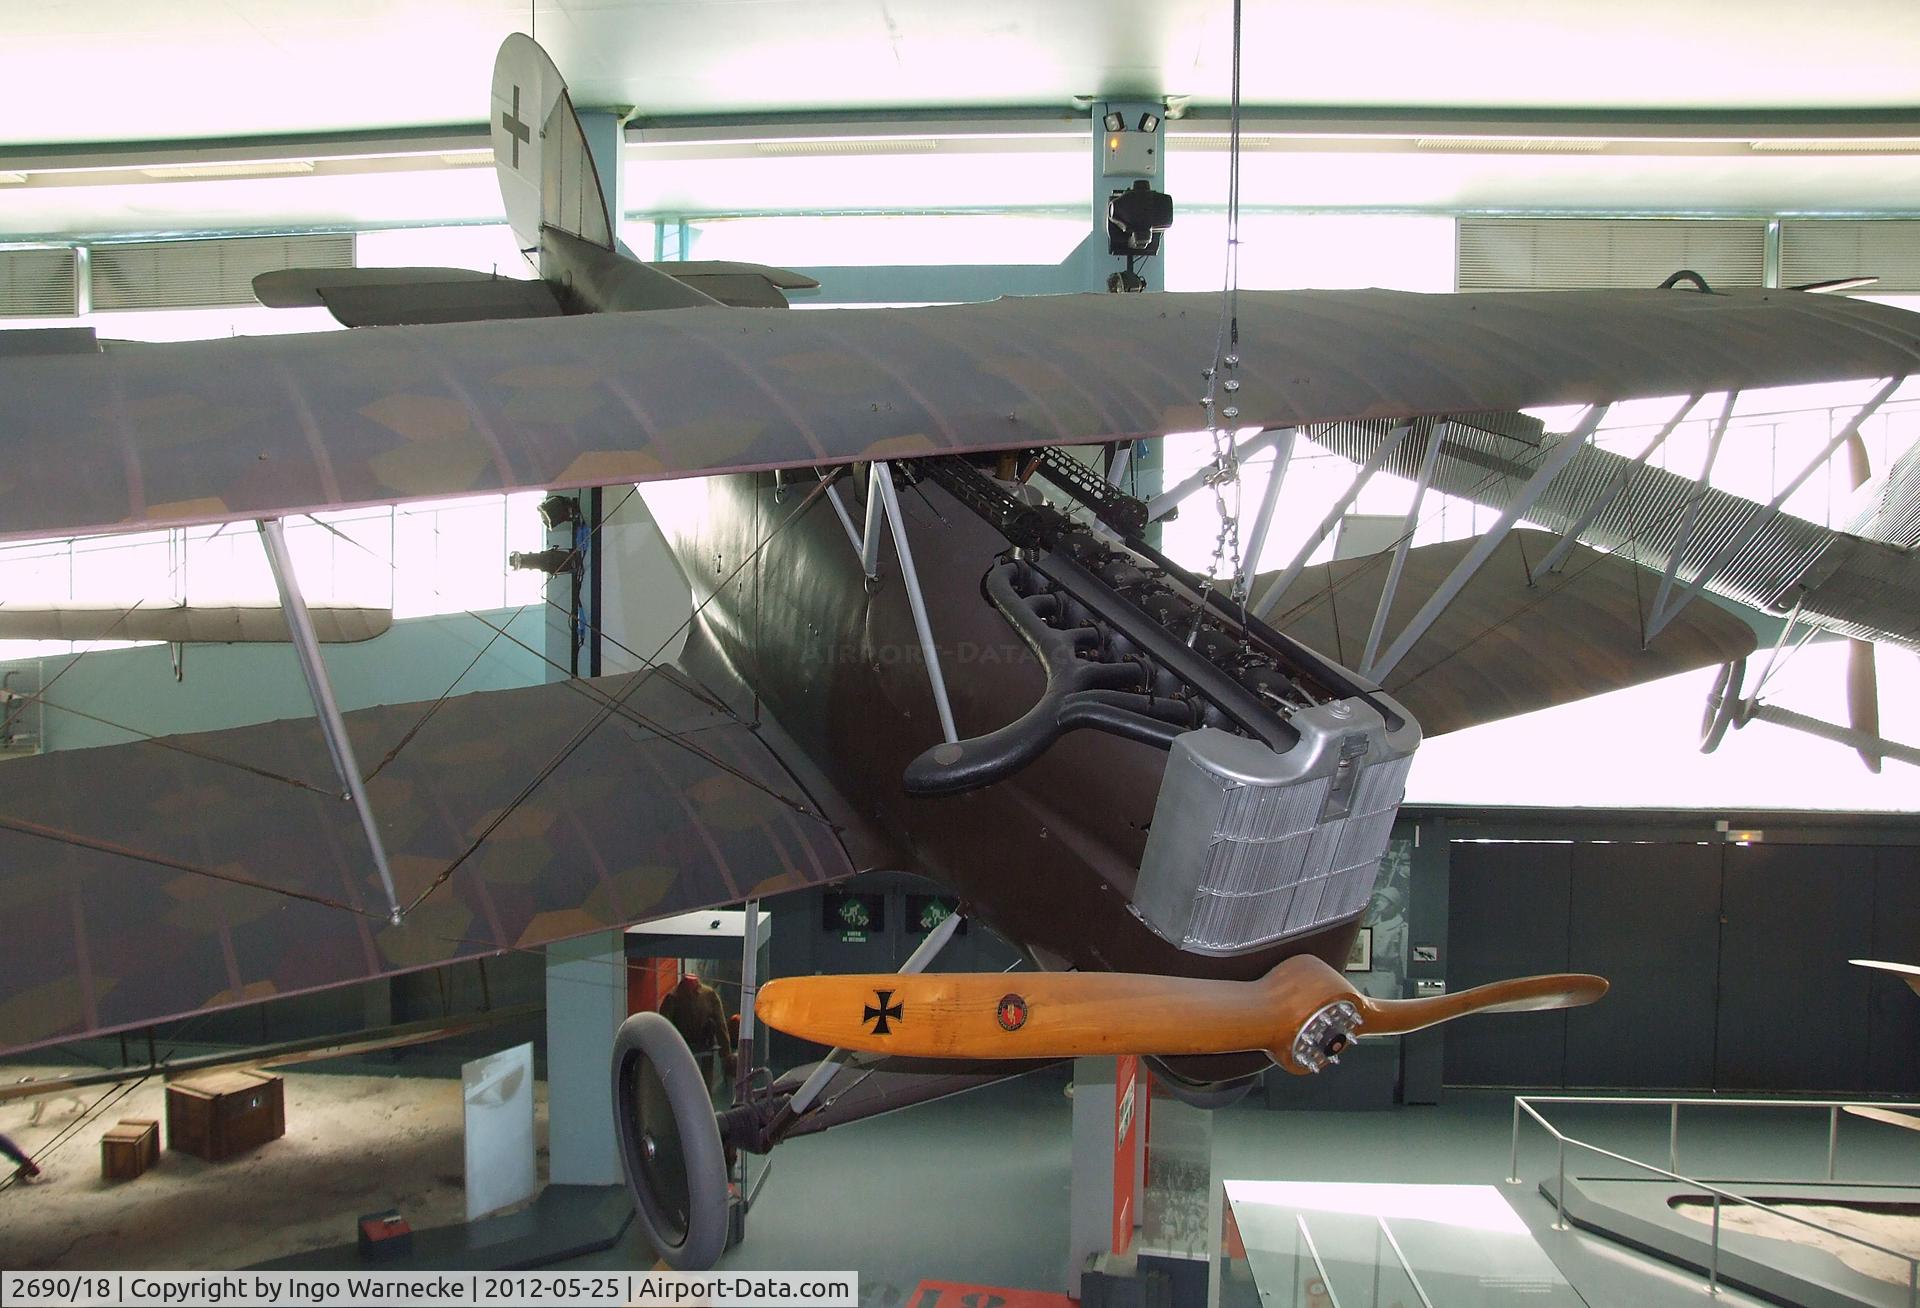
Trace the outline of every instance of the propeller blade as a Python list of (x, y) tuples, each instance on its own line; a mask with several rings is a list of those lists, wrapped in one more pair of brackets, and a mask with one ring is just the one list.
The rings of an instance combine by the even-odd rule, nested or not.
[(1545, 974), (1499, 981), (1453, 993), (1410, 1000), (1382, 1000), (1361, 996), (1359, 1005), (1364, 1019), (1363, 1035), (1405, 1034), (1473, 1013), (1534, 1012), (1585, 1006), (1603, 997), (1610, 985), (1604, 978), (1589, 974)]
[[(1850, 724), (1855, 730), (1877, 738), (1880, 734), (1875, 646), (1871, 641), (1850, 638), (1848, 646), (1846, 687)], [(1873, 773), (1881, 773), (1883, 755), (1865, 748), (1857, 751), (1865, 766)]]
[(1520, 978), (1447, 995), (1410, 1000), (1378, 1000), (1362, 995), (1339, 973), (1315, 956), (1301, 955), (1284, 961), (1262, 979), (1247, 982), (1113, 973), (877, 974), (781, 978), (766, 983), (757, 994), (756, 1015), (770, 1027), (825, 1045), (912, 1057), (976, 1059), (1031, 1059), (1117, 1054), (1178, 1056), (1263, 1051), (1292, 1073), (1316, 1072), (1360, 1035), (1400, 1034), (1480, 1011), (1531, 1011), (1589, 1004), (1605, 993), (1608, 982), (1597, 976), (1574, 974)]
[(1850, 433), (1845, 445), (1848, 455), (1848, 463), (1850, 479), (1850, 489), (1857, 490), (1871, 478), (1870, 460), (1864, 440), (1857, 429)]
[(1880, 279), (1879, 275), (1855, 275), (1795, 285), (1786, 289), (1812, 293), (1840, 293), (1863, 288), (1877, 284)]
[(1897, 1110), (1858, 1105), (1846, 1106), (1844, 1111), (1851, 1115), (1900, 1127), (1910, 1130), (1920, 1131), (1920, 1115)]
[[(1847, 662), (1846, 687), (1850, 724), (1855, 730), (1876, 737), (1880, 735), (1876, 660), (1873, 643), (1855, 638), (1849, 641)], [(1871, 478), (1870, 460), (1864, 440), (1858, 430), (1853, 430), (1846, 444), (1851, 485), (1856, 491)], [(1859, 749), (1858, 754), (1869, 771), (1877, 774), (1882, 771), (1882, 756), (1868, 749)]]

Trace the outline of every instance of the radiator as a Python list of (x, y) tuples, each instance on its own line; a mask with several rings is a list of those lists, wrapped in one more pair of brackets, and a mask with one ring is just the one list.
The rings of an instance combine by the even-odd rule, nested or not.
[(1290, 719), (1301, 739), (1283, 754), (1249, 738), (1210, 728), (1184, 733), (1172, 745), (1132, 903), (1133, 911), (1158, 933), (1185, 950), (1212, 955), (1239, 954), (1358, 917), (1368, 902), (1396, 817), (1419, 732), (1410, 721), (1392, 732), (1381, 714), (1364, 700), (1350, 698), (1300, 711)]

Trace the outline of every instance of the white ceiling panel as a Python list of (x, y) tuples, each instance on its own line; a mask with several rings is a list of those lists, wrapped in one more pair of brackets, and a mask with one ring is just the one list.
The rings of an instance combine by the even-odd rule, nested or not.
[[(1249, 0), (1246, 24), (1246, 97), (1250, 103), (1293, 106), (1428, 106), (1688, 110), (1908, 108), (1920, 103), (1920, 5), (1910, 0), (1748, 0), (1744, 4), (1646, 0)], [(1058, 104), (1074, 94), (1194, 96), (1201, 104), (1224, 101), (1228, 70), (1228, 0), (536, 0), (534, 24), (584, 105), (635, 105), (643, 115), (702, 115), (802, 110)], [(488, 69), (500, 39), (529, 25), (529, 5), (498, 0), (90, 0), (12, 5), (0, 54), (0, 146), (208, 138), (474, 123), (485, 115)]]

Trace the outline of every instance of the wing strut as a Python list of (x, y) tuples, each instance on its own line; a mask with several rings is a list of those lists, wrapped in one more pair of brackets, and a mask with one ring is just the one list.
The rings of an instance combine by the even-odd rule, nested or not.
[(1265, 620), (1286, 591), (1299, 577), (1311, 555), (1339, 523), (1346, 512), (1373, 476), (1399, 448), (1415, 425), (1410, 421), (1397, 424), (1358, 470), (1352, 483), (1305, 542), (1285, 571), (1271, 582), (1252, 610), (1254, 616)]
[(1624, 494), (1641, 469), (1645, 467), (1652, 454), (1662, 446), (1702, 398), (1702, 393), (1695, 393), (1686, 399), (1665, 426), (1660, 429), (1639, 455), (1621, 467), (1610, 485), (1588, 505), (1574, 524), (1568, 528), (1536, 570), (1534, 585), (1540, 575), (1558, 572), (1582, 534)]
[(1602, 404), (1591, 406), (1579, 425), (1546, 455), (1531, 479), (1485, 534), (1479, 538), (1375, 665), (1371, 663), (1361, 669), (1362, 677), (1378, 682), (1384, 680), (1421, 638), (1500, 545), (1516, 522), (1530, 510), (1545, 490), (1583, 448), (1610, 406)]
[[(798, 1116), (810, 1108), (820, 1093), (838, 1072), (852, 1051), (844, 1048), (834, 1048), (815, 1068), (782, 1111), (781, 1117)], [(957, 909), (940, 922), (916, 948), (899, 970), (900, 975), (912, 975), (922, 973), (951, 939), (964, 919)], [(747, 1001), (742, 1000), (743, 1022)]]
[(277, 518), (262, 518), (257, 523), (287, 619), (290, 637), (313, 701), (319, 724), (337, 771), (356, 810), (387, 898), (390, 922), (397, 927), (403, 918), (384, 845), (367, 796), (353, 748), (330, 684), (312, 622), (287, 549), (282, 521)]
[(1246, 543), (1239, 574), (1236, 579), (1241, 595), (1249, 592), (1257, 574), (1258, 562), (1264, 551), (1280, 492), (1290, 465), (1297, 432), (1295, 427), (1278, 428), (1274, 455), (1267, 484)]
[(916, 570), (889, 462), (878, 460), (872, 462), (861, 554), (870, 590), (878, 582), (879, 524), (882, 509), (895, 542), (897, 556), (945, 742), (952, 745), (959, 740), (927, 608)]
[(1780, 490), (1768, 504), (1755, 509), (1738, 532), (1708, 560), (1699, 573), (1668, 606), (1657, 606), (1648, 619), (1646, 638), (1649, 642), (1716, 576), (1753, 542), (1760, 532), (1778, 513), (1785, 502), (1845, 444), (1855, 437), (1864, 421), (1881, 407), (1905, 380), (1905, 376), (1896, 376), (1887, 380), (1871, 399), (1866, 402), (1829, 442), (1826, 447)]
[(1648, 641), (1665, 625), (1666, 619), (1658, 615), (1668, 614), (1668, 600), (1684, 557), (1692, 545), (1709, 488), (1710, 481), (1739, 393), (1730, 389), (1726, 394), (1721, 413), (1711, 433), (1704, 461), (1684, 508), (1652, 606), (1655, 619), (1649, 624)]
[(1419, 524), (1419, 516), (1425, 495), (1430, 487), (1438, 454), (1450, 429), (1450, 423), (1443, 419), (1433, 424), (1417, 478), (1413, 498), (1406, 514), (1370, 628), (1361, 663), (1362, 668), (1371, 666), (1374, 662), (1397, 591), (1413, 536)]
[[(1148, 521), (1155, 522), (1162, 520), (1186, 498), (1203, 488), (1216, 471), (1215, 465), (1209, 461), (1204, 467), (1169, 489), (1148, 499)], [(1285, 440), (1290, 447), (1296, 427), (1277, 426), (1268, 428), (1235, 446), (1234, 457), (1244, 463), (1264, 449), (1277, 445)]]

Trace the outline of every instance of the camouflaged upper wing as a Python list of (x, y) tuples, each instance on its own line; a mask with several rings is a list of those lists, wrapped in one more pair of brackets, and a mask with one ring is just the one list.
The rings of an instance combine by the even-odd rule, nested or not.
[[(722, 711), (676, 674), (666, 670), (453, 697), (438, 705), (397, 704), (346, 714), (356, 753), (367, 768), (400, 749), (367, 785), (403, 904), (425, 897), (396, 928), (352, 806), (342, 799), (314, 720), (288, 720), (151, 742), (62, 751), (0, 763), (0, 912), (8, 941), (0, 951), (0, 1052), (480, 956), (838, 878), (854, 871), (833, 827), (753, 728)], [(311, 790), (260, 773), (308, 780)]]
[[(922, 309), (782, 313), (702, 308), (112, 348), (102, 353), (0, 356), (0, 536), (42, 536), (240, 518), (500, 490), (608, 484), (741, 470), (1156, 435), (1204, 426), (1199, 401), (1221, 322), (1217, 294), (1046, 296)], [(1465, 412), (1906, 374), (1920, 365), (1920, 318), (1882, 305), (1790, 291), (1617, 290), (1460, 295), (1367, 291), (1241, 292), (1237, 423), (1246, 426)]]

